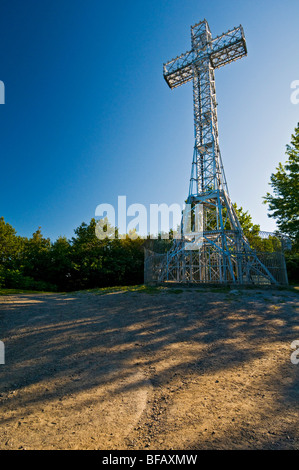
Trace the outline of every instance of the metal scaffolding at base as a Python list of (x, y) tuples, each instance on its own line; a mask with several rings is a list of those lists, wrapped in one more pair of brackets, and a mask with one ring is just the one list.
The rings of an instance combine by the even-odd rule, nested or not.
[(278, 234), (273, 233), (268, 235), (272, 239), (276, 239), (276, 251), (269, 252), (250, 249), (248, 253), (231, 251), (230, 258), (232, 265), (232, 270), (224, 274), (221, 267), (219, 252), (211, 250), (210, 244), (203, 245), (199, 250), (182, 250), (179, 252), (172, 250), (166, 253), (157, 253), (145, 248), (145, 256), (144, 275), (145, 283), (150, 284), (169, 282), (173, 283), (198, 284), (202, 283), (210, 284), (262, 285), (267, 286), (275, 284), (280, 285), (287, 285), (288, 281), (284, 255), (284, 249), (282, 241)]
[[(235, 210), (230, 199), (219, 147), (216, 92), (214, 70), (248, 55), (242, 25), (213, 39), (208, 24), (205, 20), (191, 27), (191, 50), (164, 64), (164, 78), (171, 89), (193, 80), (194, 130), (195, 142), (188, 198), (186, 202), (189, 208), (189, 218), (190, 226), (187, 231), (184, 215), (181, 224), (181, 236), (175, 240), (169, 252), (163, 255), (146, 251), (145, 264), (145, 282), (162, 282), (166, 281), (204, 283), (263, 284), (287, 284), (287, 279), (284, 264), (283, 252), (273, 253), (259, 253), (252, 249), (243, 232)], [(200, 215), (200, 224), (198, 224), (198, 215)]]

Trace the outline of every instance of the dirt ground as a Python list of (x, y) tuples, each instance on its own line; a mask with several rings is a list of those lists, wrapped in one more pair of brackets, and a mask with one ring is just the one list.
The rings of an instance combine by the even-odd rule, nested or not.
[(299, 449), (299, 366), (291, 363), (291, 342), (299, 339), (298, 294), (285, 290), (258, 290), (220, 291), (185, 288), (181, 291), (170, 289), (154, 294), (121, 291), (99, 295), (93, 293), (18, 295), (0, 297), (0, 340), (5, 343), (6, 363), (0, 367), (0, 449), (131, 449), (161, 450), (236, 449)]

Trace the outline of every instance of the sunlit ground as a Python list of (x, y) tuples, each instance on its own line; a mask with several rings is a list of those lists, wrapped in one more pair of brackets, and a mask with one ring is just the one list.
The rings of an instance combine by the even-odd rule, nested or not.
[(0, 366), (0, 449), (220, 449), (299, 448), (298, 424), (299, 412), (299, 366), (291, 362), (291, 342), (299, 340), (298, 295), (295, 290), (239, 290), (233, 294), (229, 289), (148, 288), (137, 286), (131, 288), (115, 288), (63, 294), (26, 294), (3, 295), (0, 299), (0, 339), (5, 343), (6, 363)]

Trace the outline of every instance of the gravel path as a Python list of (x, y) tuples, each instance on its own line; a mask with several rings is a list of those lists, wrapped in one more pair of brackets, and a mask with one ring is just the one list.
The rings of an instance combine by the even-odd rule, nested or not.
[(185, 288), (180, 291), (170, 289), (160, 293), (118, 292), (102, 295), (83, 293), (68, 295), (51, 294), (0, 296), (0, 338), (6, 347), (6, 364), (0, 366), (0, 449), (162, 449), (299, 449), (299, 366), (291, 363), (291, 342), (299, 339), (298, 294), (285, 290), (243, 290), (234, 293)]

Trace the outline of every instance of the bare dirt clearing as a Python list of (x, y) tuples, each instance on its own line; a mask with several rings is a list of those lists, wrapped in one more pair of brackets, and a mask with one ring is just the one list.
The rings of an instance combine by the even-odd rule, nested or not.
[(235, 293), (185, 288), (182, 292), (169, 289), (156, 294), (133, 292), (116, 292), (99, 295), (91, 293), (0, 296), (0, 338), (6, 346), (6, 365), (0, 365), (0, 449), (193, 449), (299, 449), (299, 366), (290, 363), (291, 343), (299, 339), (298, 294), (285, 290), (242, 290)]

